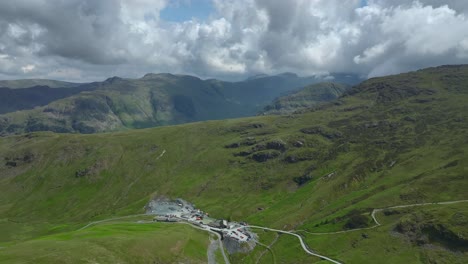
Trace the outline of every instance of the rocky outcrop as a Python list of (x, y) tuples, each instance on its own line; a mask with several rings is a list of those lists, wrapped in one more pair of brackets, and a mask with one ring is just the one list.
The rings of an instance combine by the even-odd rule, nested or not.
[(268, 150), (266, 151), (262, 151), (255, 153), (252, 155), (252, 159), (258, 162), (265, 162), (271, 159), (273, 159), (279, 156), (280, 154), (280, 152), (273, 150)]
[(320, 135), (330, 140), (340, 138), (344, 135), (341, 132), (329, 129), (324, 127), (318, 126), (313, 126), (315, 127), (310, 127), (301, 129), (300, 131), (305, 134), (315, 135), (314, 134)]
[(16, 167), (33, 162), (35, 160), (35, 156), (33, 153), (29, 153), (29, 152), (22, 155), (10, 157), (6, 157), (4, 158), (6, 167)]

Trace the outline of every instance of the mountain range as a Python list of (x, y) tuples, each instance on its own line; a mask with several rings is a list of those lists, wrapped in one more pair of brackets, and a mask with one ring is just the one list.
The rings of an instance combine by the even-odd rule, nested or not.
[[(452, 65), (429, 68), (402, 74), (369, 79), (347, 90), (337, 99), (283, 115), (266, 115), (88, 135), (38, 132), (0, 137), (0, 262), (10, 263), (25, 262), (41, 263), (78, 262), (167, 263), (206, 263), (211, 238), (203, 231), (184, 225), (153, 223), (140, 216), (149, 201), (158, 197), (183, 198), (215, 217), (293, 232), (302, 238), (309, 249), (342, 263), (468, 263), (468, 227), (467, 179), (468, 149), (468, 65)], [(132, 113), (138, 110), (120, 102), (118, 98), (133, 98), (136, 106), (152, 92), (168, 96), (177, 96), (190, 83), (199, 83), (200, 95), (212, 93), (210, 98), (235, 98), (234, 91), (214, 80), (204, 81), (185, 76), (151, 75), (135, 82), (147, 85), (143, 94), (130, 84), (134, 81), (116, 78), (95, 84), (99, 89), (72, 96), (40, 109), (51, 115), (60, 115), (55, 109), (73, 109), (68, 105), (83, 100), (109, 102), (107, 108)], [(255, 229), (260, 242), (253, 251), (229, 254), (231, 263), (327, 263), (322, 259), (305, 253), (297, 237), (272, 231)], [(80, 109), (88, 116), (98, 111), (100, 104), (83, 103)], [(170, 89), (151, 89), (155, 79), (162, 84), (172, 83), (178, 93)], [(190, 108), (186, 100), (179, 97), (181, 113)], [(191, 97), (198, 114), (191, 121), (202, 116), (195, 101), (199, 92)], [(83, 230), (91, 221), (114, 220), (95, 224)], [(289, 95), (293, 103), (299, 98)], [(133, 218), (116, 218), (136, 214)]]
[[(45, 80), (30, 80), (2, 81), (0, 85), (13, 87), (0, 88), (0, 125), (0, 133), (5, 134), (40, 131), (91, 133), (178, 124), (198, 121), (253, 116), (279, 96), (311, 84), (324, 81), (323, 77), (300, 77), (290, 72), (273, 76), (259, 76), (239, 82), (227, 82), (211, 79), (205, 81), (193, 76), (165, 74), (148, 74), (139, 79), (113, 77), (101, 82), (79, 84)], [(336, 74), (326, 78), (353, 85), (361, 80), (356, 75)], [(328, 91), (324, 88), (319, 90), (315, 100), (319, 102), (334, 99), (334, 97), (321, 96)]]
[(332, 101), (340, 97), (350, 87), (344, 84), (327, 82), (329, 83), (319, 83), (304, 87), (297, 91), (290, 92), (286, 95), (281, 96), (277, 98), (270, 104), (264, 107), (262, 114), (287, 114), (314, 107), (324, 102)]

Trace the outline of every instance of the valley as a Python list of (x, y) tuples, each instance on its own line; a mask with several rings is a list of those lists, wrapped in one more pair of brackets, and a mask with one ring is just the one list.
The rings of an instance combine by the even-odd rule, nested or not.
[[(286, 115), (270, 115), (193, 123), (108, 133), (78, 134), (38, 132), (0, 137), (0, 262), (16, 263), (23, 259), (37, 263), (57, 263), (66, 258), (70, 262), (88, 261), (109, 262), (181, 262), (206, 263), (210, 243), (207, 232), (184, 225), (165, 223), (138, 224), (138, 220), (151, 221), (152, 217), (145, 216), (145, 207), (153, 197), (180, 197), (195, 204), (216, 219), (225, 219), (231, 222), (246, 221), (258, 236), (258, 244), (252, 251), (228, 254), (229, 263), (327, 263), (309, 252), (343, 263), (368, 263), (378, 259), (383, 263), (427, 263), (440, 260), (456, 263), (466, 263), (467, 203), (449, 203), (466, 200), (467, 182), (466, 178), (468, 117), (467, 99), (468, 67), (463, 64), (430, 68), (413, 72), (367, 80), (347, 91), (336, 100)], [(214, 252), (218, 264), (225, 262), (220, 250)], [(86, 253), (79, 255), (73, 253), (79, 246)]]
[[(101, 82), (74, 84), (48, 80), (21, 80), (0, 82), (0, 134), (5, 135), (41, 131), (50, 131), (58, 133), (91, 133), (117, 131), (177, 124), (199, 121), (254, 116), (258, 114), (262, 108), (284, 93), (300, 90), (307, 85), (324, 81), (323, 77), (302, 77), (289, 73), (270, 76), (264, 76), (237, 82), (226, 82), (213, 79), (203, 80), (193, 76), (166, 74), (148, 74), (138, 79), (113, 77)], [(331, 101), (344, 92), (348, 86), (336, 84), (341, 88), (337, 89), (327, 84), (316, 84), (316, 88), (309, 96), (309, 106)], [(357, 76), (335, 74), (334, 80), (353, 85), (361, 80)], [(44, 84), (30, 87), (20, 85)], [(5, 87), (1, 88), (2, 84), (9, 85), (14, 88)]]

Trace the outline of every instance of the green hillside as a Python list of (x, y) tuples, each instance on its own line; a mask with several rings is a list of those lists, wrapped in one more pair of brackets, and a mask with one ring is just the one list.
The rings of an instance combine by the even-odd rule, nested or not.
[[(91, 133), (178, 124), (197, 121), (253, 116), (276, 97), (285, 92), (322, 80), (314, 77), (301, 77), (291, 74), (285, 74), (265, 77), (238, 82), (224, 82), (216, 80), (202, 80), (192, 76), (165, 74), (147, 74), (141, 79), (125, 79), (117, 77), (110, 78), (103, 82), (84, 84), (74, 88), (62, 88), (34, 87), (26, 89), (0, 89), (0, 113), (13, 112), (0, 116), (0, 134), (7, 134), (40, 131)], [(341, 80), (354, 81), (344, 78)], [(324, 101), (330, 97), (323, 97)]]
[(91, 228), (83, 232), (70, 232), (47, 236), (11, 246), (3, 255), (0, 251), (0, 263), (16, 263), (22, 260), (28, 260), (35, 263), (125, 263), (148, 263), (149, 259), (157, 263), (206, 263), (206, 254), (208, 243), (208, 235), (202, 231), (186, 226), (179, 226), (159, 224), (146, 225), (142, 224), (115, 223)]
[(60, 81), (55, 80), (39, 79), (21, 79), (19, 80), (0, 80), (0, 87), (14, 89), (19, 89), (32, 87), (37, 86), (47, 86), (51, 88), (69, 88), (76, 87), (82, 84), (76, 83)]
[(268, 105), (263, 109), (262, 114), (287, 114), (313, 107), (326, 102), (334, 100), (341, 96), (349, 87), (343, 84), (335, 83), (320, 83), (308, 86), (301, 89), (275, 99), (270, 105)]
[[(138, 263), (173, 261), (177, 259), (192, 259), (195, 263), (203, 258), (190, 250), (197, 247), (206, 257), (205, 247), (208, 243), (208, 235), (194, 231), (183, 236), (178, 226), (158, 231), (159, 227), (134, 227), (135, 222), (98, 225), (89, 230), (75, 231), (89, 222), (111, 217), (143, 213), (145, 204), (154, 196), (180, 197), (194, 203), (214, 217), (246, 221), (251, 224), (286, 230), (303, 230), (314, 233), (332, 232), (372, 226), (371, 213), (373, 209), (408, 204), (467, 199), (468, 129), (468, 65), (437, 67), (399, 75), (371, 79), (351, 89), (339, 100), (302, 113), (285, 116), (267, 116), (204, 122), (157, 128), (87, 135), (74, 134), (30, 133), (0, 138), (0, 262), (13, 263), (23, 260), (37, 262), (36, 256), (48, 254), (45, 263), (58, 262), (67, 256), (71, 263), (83, 261), (68, 254), (84, 241), (84, 250), (95, 260), (99, 254), (96, 247), (105, 252), (106, 261), (133, 262), (125, 258), (139, 255)], [(468, 203), (381, 211), (377, 215), (382, 226), (363, 231), (323, 235), (315, 235), (299, 231), (311, 249), (345, 263), (467, 263)], [(271, 246), (271, 252), (259, 246), (249, 254), (230, 255), (233, 263), (285, 263), (326, 263), (319, 259), (305, 254), (295, 237), (257, 230), (261, 243)], [(174, 233), (174, 240), (166, 243), (181, 250), (168, 255), (140, 254), (135, 249), (121, 246), (137, 243), (141, 251), (150, 252), (154, 246), (149, 240), (159, 238), (159, 232)]]

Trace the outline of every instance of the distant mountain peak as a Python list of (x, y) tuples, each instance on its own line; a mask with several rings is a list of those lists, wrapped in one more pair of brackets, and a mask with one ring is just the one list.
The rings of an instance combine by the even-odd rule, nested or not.
[(300, 77), (295, 73), (289, 72), (285, 72), (277, 75), (278, 76), (292, 78), (296, 78)]
[(112, 76), (114, 77), (111, 77), (105, 80), (106, 83), (115, 83), (115, 82), (123, 80), (123, 79), (117, 76)]
[(289, 72), (285, 72), (275, 75), (270, 75), (262, 73), (254, 75), (251, 76), (245, 79), (245, 81), (248, 81), (260, 79), (271, 77), (291, 78), (299, 78), (299, 76), (295, 73)]
[(174, 78), (175, 76), (175, 75), (168, 73), (146, 73), (141, 79), (147, 80), (152, 79), (169, 78)]
[(258, 73), (260, 74), (256, 74), (248, 77), (244, 80), (246, 81), (258, 79), (269, 77), (269, 75), (262, 73)]

